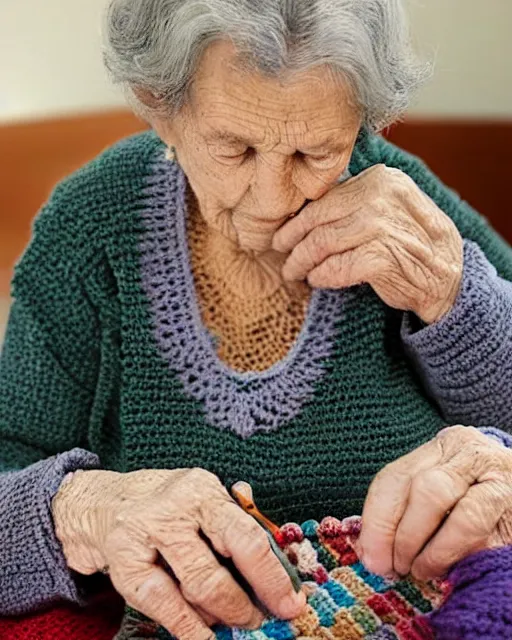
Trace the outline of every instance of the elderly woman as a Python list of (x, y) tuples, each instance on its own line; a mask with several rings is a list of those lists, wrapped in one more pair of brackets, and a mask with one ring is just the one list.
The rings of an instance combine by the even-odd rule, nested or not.
[(112, 0), (107, 19), (105, 61), (115, 81), (122, 83), (154, 131), (120, 142), (58, 186), (36, 222), (32, 241), (17, 268), (13, 285), (14, 300), (1, 362), (0, 611), (5, 615), (29, 612), (62, 599), (79, 603), (94, 590), (92, 575), (107, 571), (116, 590), (133, 606), (181, 639), (210, 639), (212, 622), (255, 628), (263, 614), (219, 557), (230, 557), (263, 604), (277, 617), (292, 618), (304, 607), (260, 526), (233, 501), (228, 490), (238, 479), (251, 482), (260, 508), (278, 522), (364, 513), (359, 553), (367, 568), (380, 575), (439, 576), (470, 552), (512, 543), (512, 455), (507, 428), (512, 427), (512, 251), (471, 207), (439, 182), (421, 162), (389, 144), (376, 133), (400, 117), (424, 73), (411, 54), (401, 0), (264, 0)]

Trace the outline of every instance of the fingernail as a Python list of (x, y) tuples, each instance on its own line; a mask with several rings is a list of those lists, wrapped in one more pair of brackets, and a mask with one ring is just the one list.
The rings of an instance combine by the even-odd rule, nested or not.
[(250, 624), (249, 628), (253, 630), (259, 629), (262, 625), (264, 621), (265, 617), (262, 612), (258, 611), (256, 611), (251, 621), (250, 620)]
[(391, 571), (389, 572), (388, 572), (383, 576), (382, 577), (389, 581), (391, 581), (395, 582), (401, 579), (402, 577), (398, 574), (392, 571)]
[(361, 545), (358, 540), (354, 543), (354, 549), (357, 555), (360, 562), (366, 567), (366, 560), (365, 553)]
[(302, 611), (306, 603), (306, 598), (305, 593), (302, 592), (286, 597), (282, 602), (280, 607), (281, 615), (284, 619), (291, 619), (297, 617)]

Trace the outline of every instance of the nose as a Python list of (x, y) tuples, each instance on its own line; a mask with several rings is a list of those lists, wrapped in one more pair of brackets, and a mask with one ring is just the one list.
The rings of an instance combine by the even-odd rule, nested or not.
[(304, 198), (297, 189), (293, 181), (293, 159), (288, 157), (262, 157), (258, 159), (251, 190), (260, 219), (276, 223), (280, 223), (299, 209), (304, 202)]

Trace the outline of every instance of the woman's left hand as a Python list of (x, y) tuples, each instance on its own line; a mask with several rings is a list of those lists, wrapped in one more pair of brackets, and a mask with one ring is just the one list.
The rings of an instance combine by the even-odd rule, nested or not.
[(493, 441), (474, 428), (457, 426), (442, 430), (435, 439), (387, 466), (377, 475), (370, 488), (363, 512), (362, 532), (359, 541), (358, 553), (368, 570), (381, 575), (406, 575), (410, 573), (422, 580), (442, 576), (457, 562), (472, 553), (484, 549), (512, 544), (512, 451)]
[(434, 323), (451, 310), (456, 300), (462, 276), (463, 258), (463, 241), (453, 222), (415, 183), (411, 178), (399, 170), (381, 165), (376, 165), (344, 183), (336, 186), (319, 199), (308, 204), (297, 217), (289, 221), (276, 233), (273, 245), (276, 250), (290, 254), (283, 270), (283, 277), (288, 280), (307, 280), (311, 286), (321, 288), (342, 288), (368, 282), (384, 302), (394, 308), (413, 312), (427, 324)]

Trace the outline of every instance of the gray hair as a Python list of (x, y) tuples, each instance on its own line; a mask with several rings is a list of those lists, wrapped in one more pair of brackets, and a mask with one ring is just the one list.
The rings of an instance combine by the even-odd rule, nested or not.
[(173, 114), (183, 105), (199, 59), (208, 45), (216, 40), (229, 39), (234, 43), (242, 61), (249, 62), (265, 75), (277, 76), (284, 71), (303, 71), (325, 63), (349, 82), (367, 125), (374, 130), (379, 130), (400, 118), (408, 105), (412, 94), (429, 73), (429, 66), (419, 62), (411, 46), (408, 25), (402, 0), (110, 0), (104, 31), (104, 61), (114, 81), (122, 84), (135, 101), (135, 106), (144, 116), (157, 107), (141, 103), (132, 90), (143, 89), (158, 97), (158, 106)]

